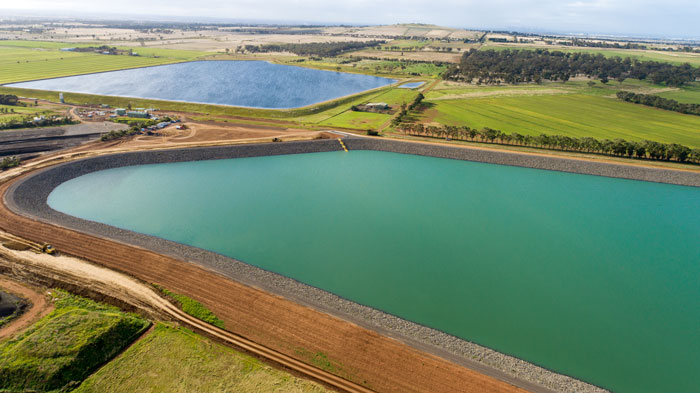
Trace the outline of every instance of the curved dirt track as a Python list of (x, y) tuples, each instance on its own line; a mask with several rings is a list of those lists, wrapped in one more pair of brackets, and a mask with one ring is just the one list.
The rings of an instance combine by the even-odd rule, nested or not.
[(32, 305), (23, 314), (6, 325), (0, 328), (0, 339), (8, 337), (32, 324), (36, 320), (46, 315), (53, 310), (53, 306), (47, 302), (46, 296), (34, 288), (27, 287), (15, 281), (0, 276), (0, 288), (8, 291), (30, 301)]
[[(332, 364), (328, 369), (337, 375), (375, 391), (384, 392), (524, 392), (525, 390), (418, 350), (400, 342), (356, 325), (264, 291), (235, 282), (195, 265), (136, 247), (66, 229), (58, 226), (39, 222), (14, 214), (5, 207), (4, 198), (0, 208), (0, 228), (29, 240), (51, 243), (62, 251), (112, 269), (126, 273), (146, 282), (159, 284), (173, 291), (187, 295), (203, 303), (225, 321), (228, 330), (258, 345), (279, 353), (301, 368), (318, 362), (319, 357), (328, 359)], [(3, 196), (12, 182), (0, 185), (0, 192)]]
[[(125, 303), (136, 303), (135, 307), (179, 323), (189, 328), (268, 360), (345, 392), (358, 393), (372, 393), (369, 389), (265, 347), (237, 335), (204, 322), (187, 314), (159, 295), (148, 285), (120, 273), (82, 261), (76, 258), (65, 256), (52, 257), (45, 254), (28, 254), (32, 251), (13, 251), (0, 249), (0, 267), (17, 271), (17, 264), (21, 264), (23, 272), (18, 276), (26, 278), (27, 274), (34, 277), (51, 276), (53, 280), (64, 283), (69, 282), (73, 285), (80, 285), (110, 297), (117, 297)], [(34, 302), (32, 317), (25, 323), (12, 329), (12, 333), (27, 327), (30, 322), (54, 309), (47, 303), (44, 294), (28, 288), (17, 282), (0, 276), (0, 286), (22, 295)], [(3, 327), (0, 331), (0, 338), (8, 335)]]

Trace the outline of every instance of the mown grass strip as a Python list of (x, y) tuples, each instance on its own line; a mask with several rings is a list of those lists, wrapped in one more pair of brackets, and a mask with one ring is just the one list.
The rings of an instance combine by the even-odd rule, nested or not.
[(40, 391), (65, 390), (78, 384), (94, 370), (117, 354), (150, 326), (150, 322), (134, 315), (125, 313), (114, 307), (101, 304), (73, 295), (61, 290), (53, 290), (52, 295), (55, 309), (20, 335), (0, 344), (0, 391)]
[(217, 327), (224, 329), (225, 327), (224, 321), (218, 318), (214, 313), (199, 302), (187, 296), (175, 293), (157, 284), (153, 284), (154, 287), (173, 302), (186, 313), (192, 316)]
[(158, 323), (154, 330), (130, 347), (122, 354), (89, 377), (73, 393), (89, 393), (174, 392), (235, 392), (258, 393), (279, 392), (302, 393), (319, 393), (328, 391), (320, 385), (291, 375), (284, 371), (275, 369), (252, 357), (211, 341), (186, 329)]

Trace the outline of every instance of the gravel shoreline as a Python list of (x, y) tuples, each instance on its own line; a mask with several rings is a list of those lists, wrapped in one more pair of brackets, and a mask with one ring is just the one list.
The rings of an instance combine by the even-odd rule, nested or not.
[[(144, 248), (182, 260), (192, 262), (239, 282), (268, 291), (363, 326), (454, 362), (495, 377), (528, 390), (567, 392), (606, 392), (606, 390), (495, 351), (442, 332), (339, 297), (328, 292), (280, 275), (213, 252), (73, 217), (51, 209), (46, 203), (49, 193), (58, 185), (68, 180), (91, 172), (124, 166), (171, 162), (176, 162), (334, 151), (343, 150), (337, 140), (310, 141), (136, 152), (94, 157), (66, 163), (40, 170), (13, 184), (5, 195), (5, 203), (14, 212), (31, 218)], [(362, 138), (345, 138), (344, 142), (350, 150), (377, 150), (527, 167), (692, 186), (700, 186), (700, 174), (687, 172), (502, 152)]]

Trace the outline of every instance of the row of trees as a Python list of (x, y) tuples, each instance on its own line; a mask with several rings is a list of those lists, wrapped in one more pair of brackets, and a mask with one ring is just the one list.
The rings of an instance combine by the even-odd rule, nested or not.
[(449, 138), (455, 140), (475, 141), (487, 143), (495, 143), (553, 149), (557, 149), (566, 151), (595, 153), (622, 157), (657, 160), (700, 163), (700, 149), (691, 149), (685, 146), (677, 144), (668, 144), (647, 140), (639, 142), (620, 139), (611, 140), (607, 139), (599, 140), (592, 137), (584, 137), (580, 138), (561, 135), (549, 135), (543, 134), (535, 136), (512, 133), (508, 134), (491, 128), (475, 129), (464, 126), (425, 126), (419, 123), (406, 123), (398, 125), (397, 130), (409, 135)]
[(72, 124), (76, 123), (69, 117), (60, 117), (56, 116), (54, 117), (41, 119), (36, 121), (31, 117), (27, 117), (20, 119), (12, 119), (6, 122), (0, 124), (0, 130), (14, 129), (31, 128), (51, 126), (55, 126)]
[(570, 41), (566, 42), (559, 42), (559, 44), (564, 45), (582, 47), (608, 48), (623, 49), (647, 49), (646, 45), (628, 42), (624, 44), (621, 44), (617, 42), (595, 41), (591, 41), (575, 38)]
[(336, 56), (345, 52), (377, 46), (386, 42), (384, 41), (375, 41), (328, 42), (293, 44), (277, 44), (253, 45), (247, 45), (239, 47), (238, 51), (253, 53), (278, 52), (289, 52), (301, 56), (312, 56), (331, 57)]
[(92, 52), (105, 54), (106, 53), (113, 55), (133, 55), (133, 49), (124, 50), (113, 47), (106, 45), (95, 47), (96, 46), (83, 47), (77, 47), (72, 50), (75, 52), (83, 52), (92, 53)]
[(625, 91), (620, 91), (616, 93), (618, 98), (625, 101), (654, 107), (662, 109), (674, 111), (686, 114), (700, 115), (700, 104), (692, 104), (680, 103), (676, 100), (663, 98), (655, 95), (641, 94)]
[(14, 106), (18, 105), (19, 101), (18, 97), (15, 95), (10, 95), (0, 94), (0, 105), (10, 105)]
[(399, 125), (404, 121), (406, 116), (407, 116), (409, 111), (416, 109), (420, 105), (424, 98), (423, 94), (419, 92), (412, 102), (408, 106), (404, 103), (402, 103), (400, 112), (392, 120), (391, 124), (395, 127)]
[(690, 64), (674, 65), (667, 63), (615, 57), (606, 57), (601, 54), (577, 53), (565, 53), (560, 51), (536, 50), (481, 50), (471, 49), (462, 56), (460, 63), (452, 66), (442, 75), (447, 79), (471, 82), (475, 79), (483, 83), (519, 83), (540, 82), (544, 80), (567, 81), (573, 76), (580, 75), (608, 80), (615, 79), (621, 82), (628, 78), (651, 81), (656, 84), (665, 84), (669, 86), (680, 86), (700, 78), (700, 68), (694, 68)]

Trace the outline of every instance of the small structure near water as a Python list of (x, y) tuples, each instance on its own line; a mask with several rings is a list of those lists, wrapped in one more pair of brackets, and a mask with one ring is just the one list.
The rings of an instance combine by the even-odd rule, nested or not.
[(365, 104), (366, 109), (385, 110), (389, 109), (389, 105), (387, 103), (381, 102), (377, 102), (379, 103), (369, 103)]

